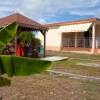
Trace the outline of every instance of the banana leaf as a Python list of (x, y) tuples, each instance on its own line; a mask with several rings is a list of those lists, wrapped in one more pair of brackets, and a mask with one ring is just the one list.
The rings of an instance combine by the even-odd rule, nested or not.
[(18, 26), (15, 22), (5, 27), (0, 30), (0, 50), (2, 50), (6, 45), (8, 43), (15, 37), (18, 27)]
[(1, 56), (0, 57), (0, 58), (2, 62), (2, 66), (1, 66), (3, 70), (3, 73), (4, 71), (7, 75), (8, 73), (8, 76), (24, 76), (33, 74), (40, 73), (50, 68), (51, 68), (51, 62), (49, 61), (40, 60), (31, 58), (23, 57), (11, 56), (3, 55)]

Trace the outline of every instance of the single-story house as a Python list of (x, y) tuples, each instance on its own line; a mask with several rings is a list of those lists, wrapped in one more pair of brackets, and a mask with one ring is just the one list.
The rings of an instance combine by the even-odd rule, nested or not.
[(60, 51), (77, 52), (81, 53), (96, 54), (94, 53), (99, 54), (100, 52), (100, 19), (95, 18), (90, 18), (90, 19), (75, 21), (67, 22), (53, 23), (44, 25), (49, 28), (49, 29), (46, 34), (46, 50)]

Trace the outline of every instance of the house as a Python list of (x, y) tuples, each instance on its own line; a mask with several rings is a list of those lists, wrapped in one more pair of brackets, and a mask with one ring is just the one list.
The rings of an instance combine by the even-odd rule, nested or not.
[(58, 51), (62, 51), (75, 52), (81, 53), (96, 54), (94, 53), (99, 54), (100, 52), (100, 19), (94, 18), (89, 19), (76, 21), (66, 22), (56, 23), (46, 24), (45, 26), (49, 28), (49, 29), (46, 34), (46, 50)]

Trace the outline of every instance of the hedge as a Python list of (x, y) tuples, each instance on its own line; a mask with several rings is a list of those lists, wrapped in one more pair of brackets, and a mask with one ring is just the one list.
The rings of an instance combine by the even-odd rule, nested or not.
[(3, 74), (5, 73), (9, 75), (7, 76), (15, 76), (13, 75), (18, 76), (20, 76), (18, 75), (22, 76), (25, 75), (23, 76), (28, 75), (39, 73), (44, 71), (51, 67), (51, 62), (49, 61), (40, 60), (31, 58), (23, 57), (10, 56), (6, 55), (2, 55), (1, 57), (0, 55), (0, 73)]

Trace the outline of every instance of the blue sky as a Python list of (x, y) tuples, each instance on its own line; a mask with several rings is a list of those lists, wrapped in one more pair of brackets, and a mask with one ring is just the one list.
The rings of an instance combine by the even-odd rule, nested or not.
[(3, 17), (9, 15), (13, 13), (18, 12), (33, 19), (34, 20), (35, 20), (41, 23), (46, 23), (57, 22), (66, 21), (75, 20), (91, 18), (96, 17), (96, 18), (100, 18), (100, 0), (1, 0), (0, 3), (0, 17)]

